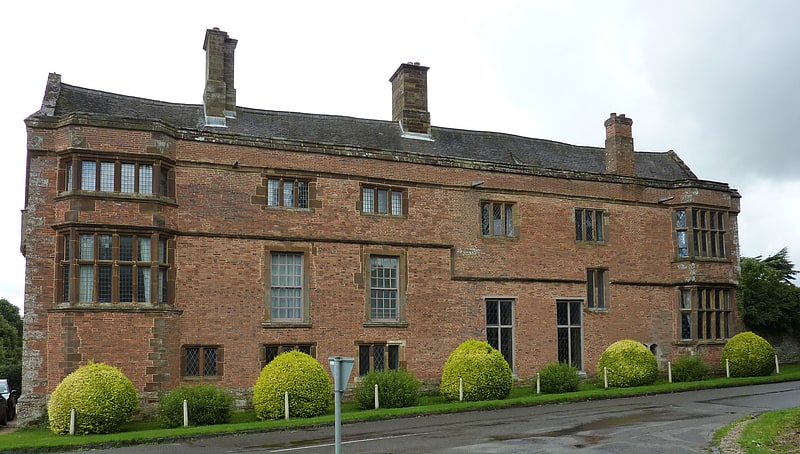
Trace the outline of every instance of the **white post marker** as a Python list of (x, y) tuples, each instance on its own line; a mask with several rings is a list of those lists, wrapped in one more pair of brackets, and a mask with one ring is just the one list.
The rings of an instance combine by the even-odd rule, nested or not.
[(335, 409), (335, 454), (341, 454), (341, 414), (342, 396), (347, 386), (354, 363), (354, 358), (350, 357), (336, 357), (328, 357), (330, 369), (334, 379)]
[(672, 383), (672, 375), (671, 362), (668, 361), (668, 382), (671, 383)]
[(536, 377), (536, 393), (539, 394), (541, 393), (540, 377), (540, 373), (537, 372)]
[(463, 379), (461, 378), (459, 378), (459, 401), (463, 401)]
[(776, 353), (775, 358), (775, 362), (776, 374), (780, 374), (780, 370), (779, 365), (778, 355)]
[(287, 421), (290, 417), (289, 404), (289, 396), (288, 391), (286, 391), (284, 397), (285, 414), (285, 418)]
[(379, 409), (379, 387), (377, 383), (374, 386), (374, 407), (375, 409)]
[(607, 367), (605, 367), (603, 368), (604, 378), (604, 388), (607, 389), (608, 387), (608, 371)]
[(726, 358), (726, 377), (729, 378), (730, 378), (730, 372), (729, 359)]
[(70, 435), (74, 435), (75, 433), (75, 423), (76, 411), (75, 409), (71, 409), (70, 416), (70, 427), (69, 431)]
[(188, 410), (188, 403), (186, 399), (184, 399), (183, 402), (183, 425), (184, 427), (188, 427), (189, 425)]

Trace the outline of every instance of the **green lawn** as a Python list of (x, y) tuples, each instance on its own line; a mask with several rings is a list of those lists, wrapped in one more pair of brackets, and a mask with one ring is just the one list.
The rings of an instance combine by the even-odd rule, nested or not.
[[(652, 385), (633, 388), (603, 388), (601, 383), (584, 383), (577, 392), (561, 394), (535, 394), (535, 388), (514, 388), (509, 398), (503, 400), (474, 402), (446, 402), (436, 395), (424, 396), (418, 406), (408, 408), (359, 410), (355, 402), (344, 402), (342, 410), (342, 421), (352, 421), (389, 418), (480, 409), (486, 409), (565, 402), (662, 393), (763, 383), (791, 380), (800, 380), (800, 364), (781, 366), (781, 374), (764, 377), (730, 378), (715, 378), (698, 382), (670, 383), (663, 379)], [(139, 443), (152, 443), (188, 437), (251, 431), (265, 431), (293, 427), (305, 427), (334, 424), (333, 409), (332, 405), (328, 414), (319, 417), (269, 421), (258, 421), (253, 411), (236, 412), (229, 424), (168, 429), (161, 428), (153, 421), (127, 423), (119, 433), (100, 435), (69, 436), (54, 434), (47, 429), (22, 429), (0, 436), (0, 451), (47, 449), (53, 451), (60, 449), (67, 450), (78, 447), (122, 446)]]

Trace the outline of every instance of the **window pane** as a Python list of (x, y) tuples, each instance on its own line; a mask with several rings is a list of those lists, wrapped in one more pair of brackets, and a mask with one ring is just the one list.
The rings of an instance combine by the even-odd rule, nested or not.
[(150, 267), (137, 267), (137, 276), (138, 280), (137, 291), (137, 301), (141, 302), (150, 303), (151, 299), (150, 286), (151, 280)]
[(595, 308), (595, 284), (594, 279), (595, 277), (594, 270), (587, 270), (587, 307), (591, 308)]
[(574, 328), (570, 330), (570, 362), (575, 368), (582, 369), (582, 347), (581, 330)]
[(138, 237), (137, 252), (137, 261), (150, 262), (151, 260), (151, 241), (149, 237)]
[(115, 164), (111, 162), (100, 162), (100, 191), (110, 192), (114, 192), (114, 184)]
[(370, 346), (366, 345), (359, 345), (359, 376), (363, 376), (370, 372), (370, 358), (371, 360), (370, 351)]
[(111, 266), (98, 266), (98, 301), (106, 303), (111, 302), (112, 292), (112, 270)]
[(492, 235), (502, 235), (503, 233), (502, 208), (501, 204), (494, 203), (493, 206), (493, 228)]
[(377, 191), (378, 199), (378, 203), (377, 212), (381, 214), (386, 214), (388, 211), (388, 191), (384, 189), (380, 189)]
[(153, 194), (153, 185), (152, 187), (153, 179), (153, 169), (152, 165), (147, 165), (139, 164), (139, 194)]
[(294, 185), (292, 181), (284, 181), (283, 188), (283, 206), (288, 207), (294, 207)]
[(487, 327), (487, 342), (494, 348), (499, 350), (500, 345), (499, 344), (499, 328), (495, 327)]
[(486, 300), (486, 325), (496, 326), (499, 325), (499, 321), (498, 302), (495, 300)]
[(388, 354), (388, 358), (387, 365), (389, 369), (395, 370), (399, 369), (399, 345), (387, 345)]
[(298, 208), (307, 208), (309, 207), (308, 203), (309, 199), (308, 188), (308, 182), (300, 181), (298, 184)]
[(63, 302), (71, 302), (70, 293), (70, 265), (63, 265), (63, 273), (62, 277), (63, 281)]
[(169, 169), (162, 167), (160, 172), (161, 178), (160, 177), (159, 195), (167, 197), (169, 196)]
[(686, 228), (686, 215), (685, 210), (678, 210), (675, 212), (676, 218), (676, 228)]
[(161, 267), (158, 271), (159, 275), (158, 290), (158, 303), (163, 304), (167, 303), (167, 270)]
[(278, 350), (279, 350), (278, 346), (265, 346), (265, 364), (269, 364), (274, 358), (278, 356), (279, 352)]
[(513, 318), (512, 301), (508, 300), (502, 300), (499, 302), (500, 306), (500, 321), (502, 325), (508, 326), (513, 324)]
[(203, 376), (217, 376), (217, 348), (204, 348), (203, 351), (204, 355), (203, 368)]
[(577, 242), (583, 240), (583, 212), (579, 209), (575, 209), (575, 233)]
[(558, 328), (557, 331), (558, 353), (558, 362), (569, 363), (570, 361), (570, 350), (569, 343), (570, 339), (569, 332), (569, 328)]
[(73, 187), (72, 162), (67, 162), (65, 165), (65, 175), (66, 179), (65, 190), (67, 191), (71, 191)]
[(188, 376), (199, 376), (200, 372), (200, 348), (186, 348), (185, 354), (186, 352), (185, 375)]
[(119, 236), (119, 249), (120, 247), (119, 256), (119, 261), (133, 261), (133, 236)]
[(81, 190), (88, 191), (92, 191), (96, 190), (96, 163), (93, 161), (82, 161), (81, 164)]
[(98, 260), (112, 260), (112, 235), (99, 235)]
[(120, 297), (120, 302), (133, 302), (133, 267), (129, 265), (124, 265), (119, 267), (120, 275), (119, 289)]
[(402, 193), (396, 191), (391, 193), (392, 202), (392, 206), (391, 213), (396, 216), (401, 216), (403, 212), (402, 209)]
[(569, 302), (570, 311), (570, 315), (569, 326), (581, 326), (581, 316), (582, 308), (580, 302)]
[(513, 328), (501, 328), (500, 333), (500, 350), (510, 367), (513, 369)]
[(373, 371), (381, 371), (385, 369), (385, 349), (383, 345), (374, 345), (373, 348), (374, 359), (373, 364)]
[(513, 205), (509, 204), (505, 204), (505, 215), (504, 213), (505, 220), (505, 236), (514, 236), (513, 221)]
[(686, 231), (677, 231), (678, 251), (678, 255), (681, 257), (688, 257), (687, 233)]
[(91, 265), (80, 265), (80, 272), (79, 295), (79, 302), (93, 302), (93, 297), (94, 274), (93, 270), (95, 268)]
[(490, 203), (481, 203), (481, 231), (482, 235), (490, 235)]
[(167, 243), (166, 239), (162, 239), (164, 238), (158, 240), (158, 261), (163, 264), (167, 264)]
[(89, 235), (83, 234), (79, 237), (80, 241), (79, 260), (94, 260), (94, 235)]
[(279, 193), (280, 181), (276, 179), (269, 179), (268, 181), (267, 194), (268, 198), (267, 205), (270, 206), (279, 206)]
[(586, 241), (593, 241), (594, 237), (593, 224), (593, 220), (591, 214), (591, 212), (587, 210), (585, 213), (585, 237)]
[(131, 163), (122, 163), (121, 166), (121, 192), (126, 193), (134, 193), (135, 189), (135, 165)]
[(568, 307), (568, 303), (557, 303), (557, 325), (564, 326), (568, 325), (569, 320)]
[(595, 234), (596, 240), (600, 242), (604, 241), (603, 228), (603, 212), (598, 210), (594, 212), (596, 217), (595, 222)]
[(691, 313), (681, 313), (681, 332), (682, 340), (691, 340)]
[(373, 195), (374, 197), (374, 192), (372, 188), (362, 188), (362, 211), (366, 213), (372, 213), (374, 209), (374, 202)]

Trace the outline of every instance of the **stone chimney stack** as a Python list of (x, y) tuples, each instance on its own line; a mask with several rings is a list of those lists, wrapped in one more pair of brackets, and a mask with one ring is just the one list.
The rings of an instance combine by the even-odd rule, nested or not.
[(207, 30), (203, 47), (206, 52), (206, 80), (203, 98), (207, 125), (214, 126), (226, 126), (226, 118), (236, 118), (236, 93), (234, 87), (234, 51), (238, 40), (229, 38), (227, 33), (215, 28)]
[(430, 115), (427, 104), (427, 72), (429, 68), (416, 63), (407, 63), (400, 65), (390, 79), (392, 86), (392, 121), (399, 121), (403, 133), (408, 133), (430, 135)]
[(629, 176), (635, 176), (634, 153), (634, 147), (632, 133), (632, 119), (628, 118), (623, 114), (610, 113), (610, 116), (604, 123), (606, 130), (605, 152), (606, 160), (606, 172), (610, 174)]

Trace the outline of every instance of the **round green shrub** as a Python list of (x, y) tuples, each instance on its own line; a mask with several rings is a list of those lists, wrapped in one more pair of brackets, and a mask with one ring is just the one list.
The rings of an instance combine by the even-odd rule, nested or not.
[(633, 340), (620, 340), (610, 345), (602, 354), (597, 367), (598, 376), (602, 379), (604, 367), (608, 369), (608, 385), (615, 387), (633, 387), (651, 384), (655, 382), (658, 372), (657, 360), (652, 352), (640, 342)]
[(674, 382), (682, 382), (701, 381), (707, 378), (710, 373), (710, 366), (697, 355), (688, 355), (678, 358), (672, 365), (672, 378)]
[(48, 406), (49, 427), (56, 434), (68, 434), (70, 427), (70, 411), (76, 409), (75, 426), (75, 434), (101, 434), (114, 432), (124, 423), (129, 421), (138, 409), (138, 397), (134, 385), (118, 368), (102, 363), (90, 363), (79, 368), (65, 377), (52, 393)]
[(395, 408), (415, 406), (419, 400), (421, 384), (411, 373), (404, 370), (386, 370), (384, 371), (373, 371), (364, 376), (355, 388), (355, 397), (361, 409), (374, 409), (375, 385), (378, 385), (379, 404), (380, 408)]
[(189, 425), (208, 425), (221, 424), (229, 422), (234, 401), (232, 395), (226, 390), (210, 384), (198, 384), (194, 385), (181, 385), (160, 398), (158, 410), (158, 419), (162, 426), (169, 428), (183, 426), (183, 400), (187, 401)]
[(539, 371), (539, 379), (540, 389), (542, 393), (561, 393), (577, 391), (580, 381), (579, 370), (570, 364), (556, 361), (546, 365)]
[(284, 393), (289, 392), (289, 402), (290, 416), (299, 417), (314, 417), (325, 413), (328, 409), (332, 396), (333, 388), (329, 377), (321, 364), (308, 354), (294, 350), (280, 354), (263, 368), (255, 384), (253, 392), (253, 404), (257, 417), (262, 420), (273, 419), (278, 419), (284, 416)]
[(440, 388), (441, 395), (447, 400), (459, 400), (459, 379), (463, 379), (463, 399), (467, 401), (498, 400), (506, 398), (509, 394), (513, 385), (512, 371), (502, 354), (484, 341), (468, 340), (457, 347), (450, 355), (444, 365)]
[(743, 332), (736, 335), (727, 342), (723, 349), (721, 360), (721, 365), (723, 369), (726, 367), (726, 359), (729, 360), (730, 374), (733, 377), (766, 376), (771, 374), (775, 368), (774, 361), (775, 351), (769, 342), (752, 332)]

